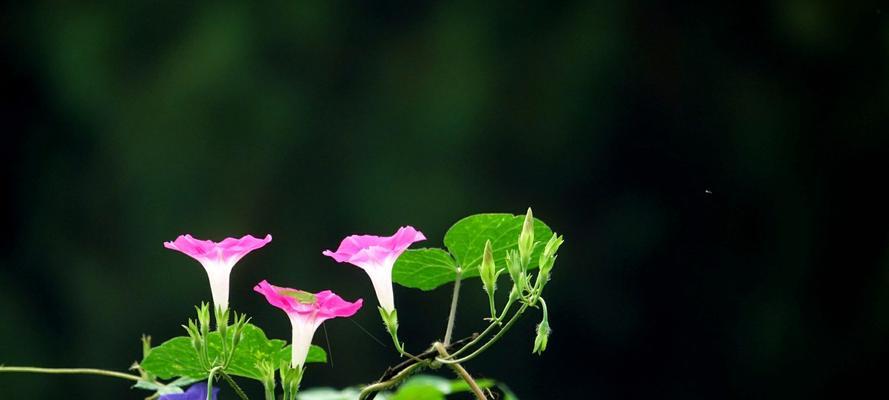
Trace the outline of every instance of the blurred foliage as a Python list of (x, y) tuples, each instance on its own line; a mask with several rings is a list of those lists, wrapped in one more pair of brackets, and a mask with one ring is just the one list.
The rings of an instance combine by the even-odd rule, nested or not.
[[(449, 380), (438, 376), (421, 374), (409, 378), (392, 391), (380, 392), (376, 395), (375, 400), (444, 400), (448, 398), (456, 398), (457, 395), (470, 396), (472, 391), (464, 380)], [(361, 391), (357, 388), (348, 388), (340, 390), (329, 388), (313, 388), (301, 391), (297, 400), (357, 400)], [(489, 379), (476, 381), (478, 386), (489, 394), (493, 394), (494, 398), (505, 400), (519, 400), (516, 396), (504, 385)]]
[[(781, 1), (695, 4), (668, 2), (293, 2), (264, 5), (233, 2), (13, 3), (0, 12), (4, 127), (0, 244), (0, 363), (52, 366), (85, 366), (124, 369), (141, 356), (139, 338), (145, 332), (160, 340), (183, 334), (178, 325), (209, 292), (200, 266), (161, 247), (181, 232), (216, 239), (231, 235), (272, 233), (276, 239), (263, 253), (244, 259), (233, 272), (232, 303), (275, 339), (288, 337), (287, 321), (249, 289), (262, 278), (312, 290), (334, 288), (346, 298), (371, 297), (370, 285), (360, 270), (326, 260), (319, 253), (350, 233), (389, 233), (408, 223), (428, 233), (433, 244), (456, 218), (480, 212), (521, 213), (527, 206), (570, 240), (550, 285), (552, 340), (542, 359), (527, 354), (534, 325), (520, 323), (488, 356), (467, 366), (475, 375), (503, 378), (521, 398), (575, 398), (576, 389), (593, 398), (839, 398), (878, 388), (889, 361), (889, 197), (881, 190), (888, 170), (889, 10), (878, 2)], [(303, 385), (343, 387), (371, 381), (395, 361), (375, 312), (362, 312), (352, 321), (330, 321), (315, 340), (332, 356), (327, 366), (313, 366)], [(141, 394), (105, 377), (0, 376), (0, 398), (137, 398)], [(402, 336), (410, 349), (422, 347), (444, 330), (450, 287), (429, 293), (396, 287)], [(457, 336), (482, 328), (488, 304), (478, 282), (464, 285)], [(558, 380), (584, 385), (553, 385)]]

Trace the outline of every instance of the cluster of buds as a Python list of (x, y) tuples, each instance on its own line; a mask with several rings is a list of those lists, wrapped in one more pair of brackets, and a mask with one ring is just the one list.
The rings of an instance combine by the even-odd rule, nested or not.
[(203, 368), (209, 371), (214, 363), (209, 359), (209, 344), (210, 320), (209, 305), (203, 302), (200, 307), (195, 307), (197, 312), (197, 322), (189, 318), (188, 325), (183, 327), (187, 332), (191, 340), (191, 344), (197, 354), (199, 362)]
[(284, 394), (283, 397), (284, 400), (295, 400), (303, 376), (304, 368), (300, 367), (294, 367), (285, 364), (281, 366), (279, 372)]
[[(505, 260), (507, 272), (513, 283), (509, 301), (520, 300), (530, 306), (535, 307), (539, 304), (543, 311), (543, 319), (537, 326), (533, 352), (539, 354), (545, 350), (551, 330), (549, 324), (545, 300), (541, 296), (544, 287), (550, 278), (557, 251), (564, 241), (562, 236), (554, 233), (544, 246), (537, 260), (539, 271), (532, 285), (532, 278), (528, 271), (531, 267), (532, 259), (535, 249), (540, 242), (535, 242), (533, 213), (530, 207), (525, 216), (517, 242), (517, 248), (507, 250)], [(494, 298), (497, 280), (504, 269), (498, 270), (495, 263), (491, 241), (489, 239), (485, 245), (481, 263), (479, 267), (479, 274), (489, 299), (492, 320), (497, 321), (496, 308)]]
[[(183, 327), (187, 332), (194, 350), (202, 367), (209, 371), (216, 367), (226, 368), (230, 363), (236, 349), (243, 337), (243, 332), (249, 320), (245, 314), (234, 313), (234, 322), (229, 325), (230, 311), (226, 309), (216, 308), (216, 330), (212, 334), (210, 328), (210, 312), (208, 303), (202, 303), (200, 307), (195, 307), (197, 312), (197, 321), (189, 319), (188, 325)], [(218, 345), (220, 349), (214, 351), (215, 355), (211, 358), (211, 347), (214, 347)]]
[(531, 261), (532, 256), (536, 243), (534, 240), (534, 220), (532, 211), (529, 207), (525, 216), (521, 231), (518, 238), (518, 250), (512, 249), (507, 251), (506, 259), (507, 265), (507, 270), (514, 284), (517, 294), (521, 296), (527, 291), (531, 291), (530, 282), (530, 278), (528, 271)]

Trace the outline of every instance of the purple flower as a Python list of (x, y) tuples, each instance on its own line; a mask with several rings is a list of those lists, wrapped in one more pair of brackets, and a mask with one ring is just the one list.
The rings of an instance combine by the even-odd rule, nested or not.
[[(184, 393), (168, 394), (161, 396), (159, 400), (206, 400), (207, 396), (207, 386), (206, 382), (199, 382), (194, 384), (186, 391)], [(220, 388), (213, 388), (212, 400), (216, 400)]]

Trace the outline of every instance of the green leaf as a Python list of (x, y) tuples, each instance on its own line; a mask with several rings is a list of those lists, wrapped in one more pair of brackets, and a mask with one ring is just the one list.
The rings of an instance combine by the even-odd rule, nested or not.
[(391, 397), (391, 400), (445, 400), (445, 395), (434, 386), (428, 385), (416, 385), (414, 386), (409, 386), (401, 388), (395, 395)]
[(443, 284), (454, 280), (456, 268), (456, 263), (449, 253), (444, 250), (436, 248), (425, 248), (421, 249), (410, 249), (403, 253), (398, 259), (393, 269), (393, 281), (403, 286), (425, 290), (431, 290)]
[(143, 380), (139, 380), (132, 388), (135, 388), (147, 390), (154, 392), (158, 395), (162, 396), (168, 394), (175, 394), (185, 392), (180, 387), (176, 386), (160, 384)]
[(400, 387), (399, 393), (404, 389), (415, 386), (433, 387), (442, 394), (451, 394), (452, 382), (449, 380), (438, 376), (422, 374), (420, 375), (415, 375), (403, 383)]
[[(467, 382), (461, 379), (462, 380), (456, 380), (450, 381), (450, 393), (467, 392), (471, 391), (471, 390)], [(494, 380), (482, 378), (483, 379), (476, 379), (476, 383), (480, 388), (485, 389), (493, 387), (497, 384)]]
[[(290, 346), (285, 346), (286, 342), (279, 339), (268, 339), (263, 331), (254, 325), (248, 324), (244, 327), (243, 336), (229, 365), (226, 370), (229, 374), (258, 380), (262, 380), (262, 372), (258, 365), (265, 361), (272, 361), (272, 365), (277, 366), (290, 361)], [(188, 337), (176, 337), (165, 342), (159, 346), (153, 348), (149, 354), (140, 364), (144, 370), (163, 379), (170, 379), (174, 377), (182, 377), (196, 379), (205, 379), (209, 373), (201, 367), (195, 352)], [(209, 336), (209, 356), (211, 360), (220, 354), (221, 341), (218, 333), (212, 332)], [(326, 362), (326, 354), (322, 348), (313, 345), (310, 349), (306, 362)]]
[[(312, 388), (298, 391), (300, 392), (296, 395), (298, 400), (354, 400), (358, 398), (360, 391), (355, 388), (347, 388), (342, 390), (338, 390), (331, 388), (325, 388)], [(381, 400), (386, 396), (377, 396), (377, 399)]]
[[(462, 219), (453, 225), (446, 233), (444, 241), (448, 251), (435, 248), (408, 250), (399, 257), (393, 269), (393, 281), (403, 286), (425, 290), (431, 290), (455, 280), (457, 265), (463, 269), (462, 278), (477, 277), (486, 241), (491, 239), (495, 264), (498, 271), (506, 268), (506, 250), (516, 248), (524, 219), (524, 215), (516, 215), (499, 213), (473, 215)], [(552, 235), (551, 229), (539, 219), (535, 219), (534, 229), (535, 245), (532, 260), (537, 260), (546, 242)], [(532, 262), (528, 269), (537, 268), (536, 262)]]

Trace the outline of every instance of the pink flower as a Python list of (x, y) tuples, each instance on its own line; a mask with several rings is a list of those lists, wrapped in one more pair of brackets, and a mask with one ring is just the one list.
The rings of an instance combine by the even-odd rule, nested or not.
[(402, 227), (392, 236), (384, 237), (369, 235), (354, 235), (346, 237), (341, 243), (336, 252), (326, 250), (322, 254), (330, 257), (341, 263), (347, 262), (364, 269), (372, 281), (380, 306), (385, 310), (390, 313), (395, 309), (392, 285), (392, 269), (396, 260), (412, 243), (427, 239), (424, 235), (410, 226)]
[(164, 242), (164, 247), (181, 252), (195, 259), (201, 263), (208, 275), (214, 304), (223, 309), (228, 309), (229, 287), (229, 276), (234, 265), (244, 256), (254, 250), (262, 247), (272, 240), (272, 235), (267, 235), (261, 240), (250, 235), (246, 235), (239, 239), (227, 238), (218, 243), (208, 240), (200, 240), (193, 238), (190, 234), (178, 236), (174, 242)]
[(348, 302), (329, 290), (313, 293), (289, 288), (274, 286), (263, 280), (253, 289), (257, 292), (264, 295), (270, 304), (281, 309), (287, 313), (292, 325), (292, 353), (291, 368), (302, 367), (308, 353), (315, 331), (325, 320), (337, 317), (349, 317), (355, 314), (362, 306), (364, 300), (360, 299), (354, 302)]

